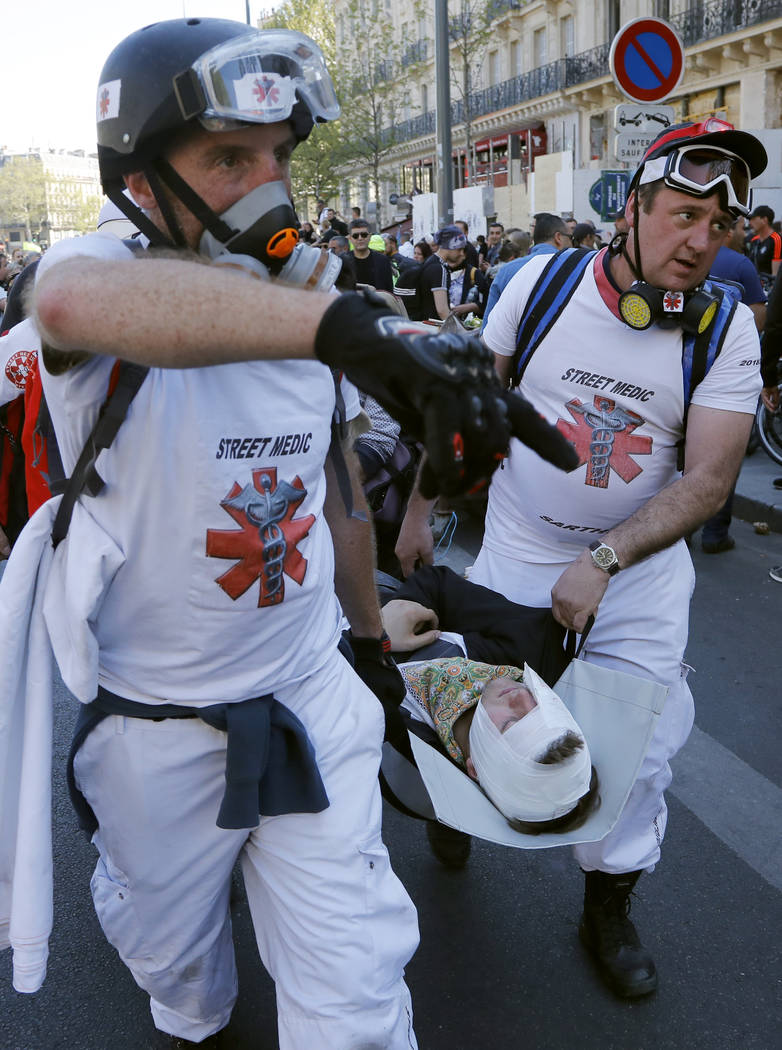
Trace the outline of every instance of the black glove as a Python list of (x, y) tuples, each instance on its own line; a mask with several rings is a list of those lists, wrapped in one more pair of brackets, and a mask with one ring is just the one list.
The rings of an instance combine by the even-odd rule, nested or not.
[(384, 630), (380, 639), (356, 637), (350, 630), (344, 633), (352, 649), (354, 670), (383, 705), (386, 723), (384, 738), (413, 761), (407, 733), (399, 708), (406, 694), (405, 683), (391, 655), (390, 640)]
[(333, 368), (341, 368), (359, 389), (374, 396), (405, 431), (425, 445), (429, 460), (421, 481), (421, 494), (430, 499), (439, 492), (450, 496), (483, 488), (506, 453), (511, 436), (515, 436), (558, 467), (571, 470), (579, 464), (574, 448), (555, 427), (549, 426), (520, 395), (503, 391), (495, 371), (493, 355), (478, 338), (463, 332), (442, 332), (394, 315), (379, 296), (367, 292), (341, 295), (325, 312), (316, 334), (315, 353), (319, 359)]

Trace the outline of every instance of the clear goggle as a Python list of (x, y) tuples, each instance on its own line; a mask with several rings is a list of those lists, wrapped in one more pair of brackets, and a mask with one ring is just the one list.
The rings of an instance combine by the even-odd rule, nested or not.
[(727, 207), (731, 213), (742, 216), (749, 216), (751, 203), (750, 172), (747, 162), (735, 154), (712, 145), (693, 144), (678, 147), (665, 155), (646, 162), (638, 184), (644, 184), (663, 179), (667, 186), (698, 196), (706, 196), (723, 186), (727, 196)]
[(339, 117), (340, 109), (322, 52), (315, 42), (302, 33), (283, 28), (247, 33), (220, 44), (201, 55), (189, 70), (175, 78), (175, 88), (183, 114), (186, 118), (198, 116), (200, 123), (209, 131), (226, 130), (243, 123), (275, 123), (289, 119), (299, 99), (305, 103), (314, 121), (329, 121)]

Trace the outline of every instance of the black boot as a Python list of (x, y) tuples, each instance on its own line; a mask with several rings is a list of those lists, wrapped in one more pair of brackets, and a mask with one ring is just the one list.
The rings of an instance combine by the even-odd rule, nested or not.
[(427, 835), (431, 849), (435, 856), (444, 866), (454, 869), (464, 868), (470, 855), (472, 839), (469, 835), (436, 821), (428, 820), (426, 824)]
[(630, 894), (641, 873), (637, 871), (616, 875), (595, 871), (585, 872), (584, 910), (579, 927), (579, 936), (597, 964), (606, 983), (619, 997), (632, 998), (647, 995), (657, 988), (657, 975), (654, 961), (641, 944), (634, 926), (629, 918)]

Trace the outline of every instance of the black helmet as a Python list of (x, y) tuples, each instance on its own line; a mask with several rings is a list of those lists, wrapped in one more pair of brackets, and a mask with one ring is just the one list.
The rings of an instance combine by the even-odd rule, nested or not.
[(144, 170), (170, 228), (175, 220), (160, 191), (158, 175), (210, 229), (210, 211), (162, 158), (175, 133), (186, 127), (200, 125), (215, 132), (245, 124), (290, 121), (299, 142), (308, 136), (315, 122), (337, 119), (340, 110), (321, 50), (307, 35), (284, 29), (258, 31), (234, 20), (192, 18), (157, 22), (131, 34), (116, 47), (104, 65), (100, 78), (96, 108), (99, 166), (104, 192), (156, 243), (161, 243), (160, 233), (122, 193), (124, 174)]

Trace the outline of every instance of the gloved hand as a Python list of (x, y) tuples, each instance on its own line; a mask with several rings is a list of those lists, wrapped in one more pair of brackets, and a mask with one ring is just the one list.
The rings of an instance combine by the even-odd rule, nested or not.
[(455, 495), (483, 488), (507, 452), (510, 439), (514, 435), (560, 469), (575, 469), (579, 460), (571, 444), (520, 395), (503, 390), (494, 369), (493, 356), (477, 337), (463, 332), (442, 332), (394, 315), (379, 296), (368, 292), (339, 296), (322, 317), (315, 339), (315, 355), (330, 367), (342, 369), (358, 388), (373, 396), (407, 432), (425, 445), (429, 460), (421, 480), (421, 494), (428, 499), (439, 493)]
[(399, 710), (400, 705), (406, 694), (404, 681), (391, 655), (391, 642), (385, 631), (379, 639), (357, 637), (350, 630), (344, 634), (352, 649), (354, 670), (383, 705), (386, 723), (384, 739), (390, 742), (412, 760), (407, 732)]

